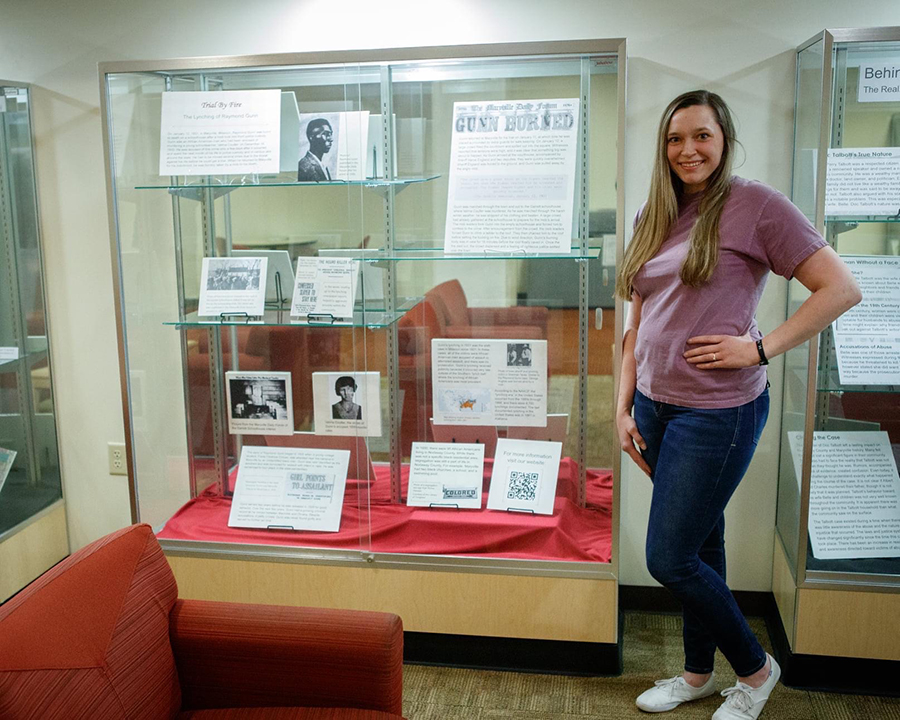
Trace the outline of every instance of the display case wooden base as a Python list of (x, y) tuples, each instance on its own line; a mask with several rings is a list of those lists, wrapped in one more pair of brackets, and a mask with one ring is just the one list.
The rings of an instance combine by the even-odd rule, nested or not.
[[(343, 566), (187, 556), (166, 552), (182, 597), (207, 600), (371, 610), (397, 613), (403, 620), (405, 632), (475, 637), (482, 640), (511, 639), (601, 645), (616, 648), (618, 641), (617, 585), (615, 579), (588, 579), (466, 572), (462, 583), (458, 571), (380, 568), (370, 564)], [(580, 669), (587, 674), (607, 674), (619, 672), (616, 661), (611, 665)], [(480, 664), (472, 656), (465, 665)], [(473, 653), (485, 650), (482, 643)]]
[(10, 536), (0, 542), (0, 603), (10, 597), (69, 554), (65, 505), (63, 501), (59, 501), (18, 530), (14, 529)]
[(801, 654), (899, 661), (900, 657), (900, 593), (879, 591), (875, 588), (844, 590), (797, 587), (793, 582), (783, 549), (777, 541), (773, 563), (773, 589), (780, 616), (790, 643), (792, 652)]

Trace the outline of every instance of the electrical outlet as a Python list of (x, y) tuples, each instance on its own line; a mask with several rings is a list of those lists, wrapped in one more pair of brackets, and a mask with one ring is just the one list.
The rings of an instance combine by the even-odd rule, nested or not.
[(112, 475), (127, 475), (126, 452), (124, 443), (118, 443), (110, 442), (108, 445), (108, 457), (109, 473)]

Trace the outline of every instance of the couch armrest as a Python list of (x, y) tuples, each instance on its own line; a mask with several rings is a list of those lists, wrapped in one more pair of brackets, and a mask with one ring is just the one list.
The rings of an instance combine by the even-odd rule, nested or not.
[(178, 599), (170, 617), (170, 636), (182, 691), (183, 709), (296, 706), (319, 707), (354, 707), (402, 715), (402, 663), (403, 645), (402, 622), (398, 616), (382, 613), (228, 603)]
[(414, 355), (420, 353), (430, 352), (430, 341), (432, 336), (427, 327), (415, 326), (398, 327), (398, 351), (400, 355)]

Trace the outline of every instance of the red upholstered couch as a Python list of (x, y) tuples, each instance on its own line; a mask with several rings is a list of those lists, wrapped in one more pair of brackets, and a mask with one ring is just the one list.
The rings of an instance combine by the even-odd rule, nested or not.
[(399, 618), (390, 614), (179, 600), (174, 577), (149, 525), (135, 525), (106, 536), (72, 555), (0, 607), (0, 719), (11, 720), (401, 720), (402, 680), (402, 626)]

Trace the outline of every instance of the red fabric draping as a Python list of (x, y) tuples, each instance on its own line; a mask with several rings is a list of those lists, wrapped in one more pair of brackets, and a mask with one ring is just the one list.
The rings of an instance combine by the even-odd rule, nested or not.
[[(574, 501), (578, 467), (569, 457), (561, 462), (553, 515), (536, 515), (486, 510), (491, 461), (486, 462), (482, 510), (466, 510), (410, 507), (390, 502), (390, 467), (376, 463), (374, 482), (347, 480), (340, 530), (336, 533), (232, 528), (227, 526), (232, 499), (217, 495), (214, 486), (184, 505), (156, 535), (161, 539), (339, 549), (394, 553), (569, 561), (609, 562), (611, 557), (612, 515), (612, 476), (609, 470), (587, 470), (586, 507), (581, 508)], [(409, 467), (402, 467), (402, 494), (405, 499)], [(231, 474), (230, 483), (234, 482), (236, 471)]]

